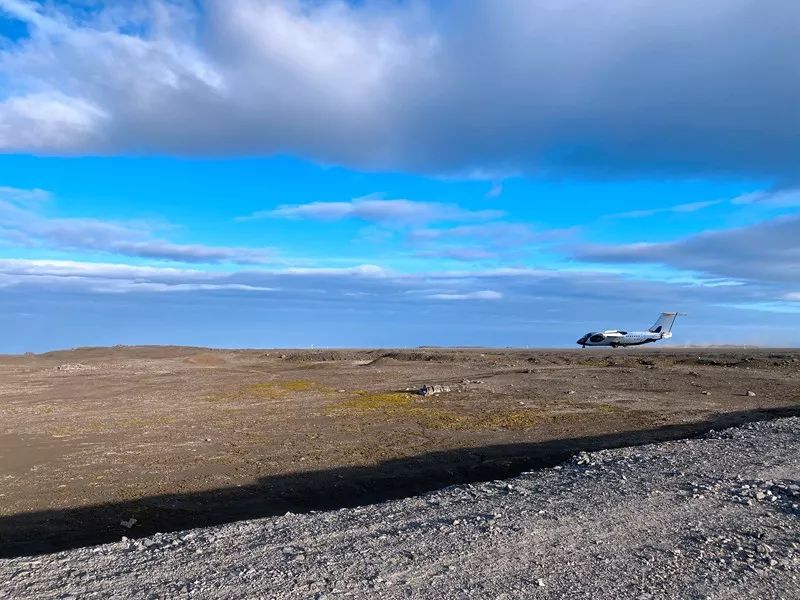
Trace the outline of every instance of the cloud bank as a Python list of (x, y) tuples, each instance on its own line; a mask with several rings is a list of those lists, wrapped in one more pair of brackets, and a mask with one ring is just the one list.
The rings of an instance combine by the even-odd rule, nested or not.
[(347, 3), (339, 0), (154, 0), (69, 9), (63, 5), (23, 0), (0, 0), (0, 11), (28, 26), (30, 36), (5, 42), (0, 50), (0, 149), (4, 151), (67, 154), (164, 153), (182, 155), (265, 155), (287, 153), (325, 162), (372, 169), (400, 169), (441, 173), (571, 172), (626, 176), (657, 172), (682, 175), (722, 173), (797, 181), (800, 150), (800, 80), (797, 76), (799, 2), (775, 0), (766, 7), (750, 0), (664, 1), (658, 0), (509, 0), (500, 6), (492, 0)]
[[(784, 307), (775, 302), (776, 287), (757, 283), (728, 286), (707, 285), (701, 282), (652, 282), (610, 273), (515, 268), (467, 272), (392, 273), (371, 264), (341, 269), (270, 269), (258, 268), (223, 271), (73, 261), (0, 259), (0, 321), (6, 334), (0, 342), (0, 351), (42, 350), (75, 345), (110, 345), (118, 343), (168, 343), (238, 347), (334, 346), (511, 345), (569, 346), (584, 331), (613, 327), (629, 328), (649, 325), (659, 309), (679, 309), (691, 314), (681, 322), (679, 343), (794, 343), (796, 328), (787, 328), (786, 315), (797, 309), (796, 298), (787, 296)], [(741, 326), (754, 312), (744, 304), (760, 309), (757, 328)]]
[(264, 264), (270, 260), (269, 252), (262, 249), (241, 248), (198, 244), (177, 244), (154, 236), (153, 227), (140, 223), (117, 223), (94, 218), (54, 218), (45, 216), (38, 201), (48, 199), (50, 194), (42, 190), (23, 190), (11, 188), (0, 188), (0, 244), (20, 248), (44, 248), (54, 250), (88, 253), (113, 254), (131, 257), (190, 263), (207, 263)]
[(608, 263), (648, 263), (665, 265), (678, 269), (702, 273), (712, 276), (763, 282), (774, 282), (789, 283), (800, 281), (800, 216), (785, 216), (744, 227), (707, 232), (679, 240), (662, 243), (641, 243), (617, 245), (583, 245), (572, 250), (573, 256), (580, 261)]

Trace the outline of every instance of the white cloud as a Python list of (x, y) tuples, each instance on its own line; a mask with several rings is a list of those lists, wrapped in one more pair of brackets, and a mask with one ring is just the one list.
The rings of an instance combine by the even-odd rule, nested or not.
[(707, 274), (713, 277), (733, 278), (761, 282), (792, 282), (800, 280), (800, 214), (773, 219), (738, 228), (709, 231), (674, 241), (654, 243), (612, 244), (589, 244), (565, 249), (578, 260), (602, 263), (642, 263), (661, 264), (677, 269)]
[(100, 293), (162, 293), (185, 292), (224, 291), (265, 292), (276, 292), (278, 288), (235, 284), (204, 284), (200, 283), (194, 284), (184, 283), (168, 284), (170, 283), (104, 281), (95, 283), (92, 287), (92, 291)]
[(440, 293), (428, 295), (428, 298), (439, 300), (497, 300), (502, 299), (503, 295), (499, 292), (491, 290), (482, 290), (480, 291), (461, 293)]
[(15, 282), (26, 280), (31, 281), (43, 278), (122, 280), (141, 283), (161, 283), (195, 285), (215, 285), (220, 282), (229, 282), (236, 278), (235, 283), (227, 283), (262, 289), (267, 289), (253, 282), (266, 277), (282, 277), (298, 279), (313, 277), (349, 278), (360, 279), (379, 279), (388, 277), (392, 274), (380, 266), (368, 264), (339, 268), (304, 268), (290, 267), (279, 269), (256, 268), (244, 271), (235, 272), (152, 266), (142, 266), (119, 263), (92, 262), (68, 260), (0, 258), (0, 273), (13, 278)]
[(6, 186), (0, 186), (0, 200), (17, 203), (32, 203), (43, 202), (51, 199), (52, 195), (49, 191), (37, 188), (30, 189), (18, 188)]
[(661, 208), (635, 210), (606, 216), (606, 218), (612, 219), (616, 218), (621, 219), (627, 219), (648, 217), (663, 214), (674, 213), (672, 214), (691, 213), (726, 202), (723, 200), (712, 200), (710, 201), (702, 201), (687, 203)]
[(0, 262), (0, 272), (6, 275), (35, 278), (40, 277), (81, 277), (111, 279), (120, 278), (133, 280), (140, 279), (181, 280), (185, 278), (200, 279), (209, 279), (215, 277), (214, 272), (166, 267), (139, 266), (116, 263), (107, 263), (64, 260), (24, 259), (2, 258)]
[(80, 149), (99, 145), (102, 126), (101, 122), (109, 117), (103, 109), (84, 99), (69, 96), (53, 91), (7, 98), (0, 103), (0, 150), (19, 150), (38, 149), (45, 150), (49, 153), (72, 153)]
[(500, 182), (496, 182), (492, 186), (486, 194), (486, 198), (497, 198), (501, 196), (503, 192), (503, 184)]
[(376, 278), (382, 278), (389, 275), (389, 271), (380, 266), (368, 264), (351, 267), (335, 268), (306, 268), (290, 267), (280, 271), (281, 274), (290, 275), (336, 276), (354, 276)]
[(732, 204), (743, 205), (757, 205), (775, 207), (800, 207), (800, 189), (794, 188), (786, 188), (788, 189), (768, 190), (763, 190), (741, 195), (732, 200)]
[[(263, 249), (255, 249), (194, 244), (176, 244), (156, 237), (150, 227), (135, 223), (119, 223), (90, 218), (49, 218), (40, 213), (39, 206), (30, 204), (30, 200), (50, 197), (47, 193), (40, 190), (16, 190), (7, 188), (0, 190), (0, 240), (9, 245), (95, 253), (114, 254), (141, 258), (193, 263), (208, 263), (264, 264), (271, 259), (270, 252)], [(16, 198), (16, 202), (3, 198)], [(19, 199), (27, 200), (21, 205)]]
[(159, 240), (150, 240), (131, 242), (118, 242), (97, 247), (98, 250), (121, 254), (128, 256), (191, 263), (218, 263), (229, 262), (239, 264), (263, 264), (270, 261), (270, 254), (262, 250), (256, 250), (245, 248), (210, 246), (199, 244), (177, 244)]
[(612, 1), (572, 0), (554, 5), (548, 0), (507, 0), (500, 11), (493, 0), (466, 2), (365, 2), (281, 0), (139, 0), (73, 11), (68, 3), (40, 3), (0, 0), (0, 8), (29, 25), (31, 36), (7, 43), (0, 52), (4, 97), (0, 102), (0, 148), (8, 152), (71, 153), (160, 153), (218, 155), (287, 153), (350, 166), (482, 174), (571, 170), (592, 173), (732, 173), (797, 178), (800, 149), (800, 90), (794, 57), (800, 54), (800, 39), (788, 24), (800, 18), (800, 5), (794, 0), (775, 0), (768, 10), (748, 0)]
[(239, 220), (248, 220), (270, 218), (307, 219), (325, 221), (332, 221), (346, 219), (356, 219), (386, 225), (415, 225), (446, 221), (464, 221), (496, 218), (503, 215), (502, 211), (492, 210), (470, 211), (451, 204), (417, 201), (405, 199), (382, 199), (362, 198), (344, 202), (316, 202), (294, 205), (282, 205), (273, 210), (258, 212)]

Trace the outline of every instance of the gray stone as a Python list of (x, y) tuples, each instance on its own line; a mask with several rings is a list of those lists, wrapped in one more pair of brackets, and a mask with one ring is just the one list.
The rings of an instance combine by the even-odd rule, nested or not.
[(419, 394), (425, 396), (433, 395), (450, 392), (450, 387), (445, 385), (435, 384), (426, 384), (419, 389)]

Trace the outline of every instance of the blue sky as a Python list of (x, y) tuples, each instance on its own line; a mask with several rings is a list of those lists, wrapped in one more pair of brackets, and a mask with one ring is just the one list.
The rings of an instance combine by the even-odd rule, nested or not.
[(0, 0), (0, 351), (15, 352), (100, 344), (165, 343), (223, 346), (409, 346), (420, 345), (569, 346), (587, 329), (646, 326), (662, 309), (689, 312), (673, 342), (796, 345), (800, 324), (800, 96), (796, 72), (800, 43), (787, 23), (800, 16), (800, 7), (786, 0), (768, 14), (744, 0), (706, 4), (615, 1), (603, 6), (587, 0), (487, 2), (305, 2), (294, 0), (39, 2)]

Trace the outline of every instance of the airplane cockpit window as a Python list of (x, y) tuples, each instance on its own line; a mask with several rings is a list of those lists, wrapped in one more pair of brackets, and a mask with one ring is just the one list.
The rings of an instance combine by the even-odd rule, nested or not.
[(598, 333), (593, 335), (589, 338), (591, 342), (596, 343), (604, 340), (605, 338), (606, 337), (602, 334)]

